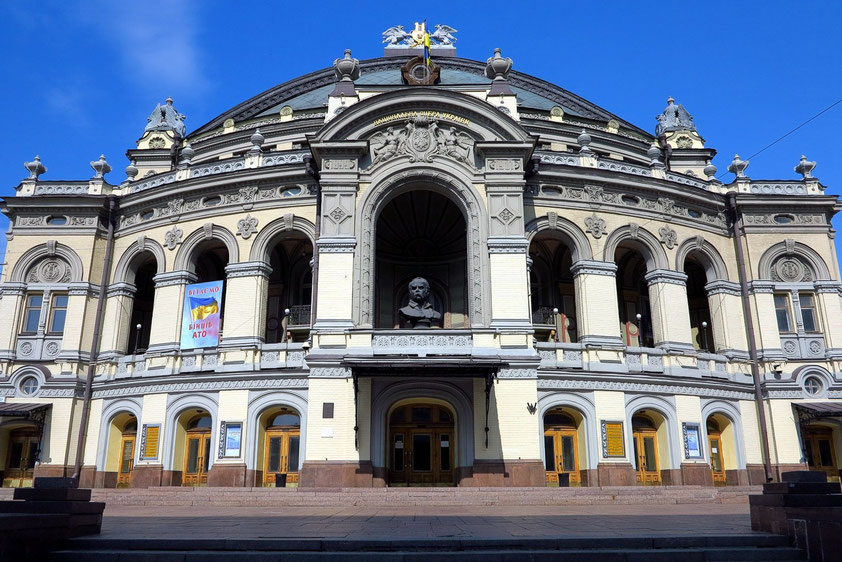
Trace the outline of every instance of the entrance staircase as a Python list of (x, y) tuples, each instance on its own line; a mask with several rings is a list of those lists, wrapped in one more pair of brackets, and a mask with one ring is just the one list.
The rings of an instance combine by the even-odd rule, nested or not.
[(644, 537), (636, 538), (576, 538), (357, 540), (333, 539), (164, 539), (72, 539), (65, 549), (53, 552), (49, 560), (72, 562), (82, 560), (100, 562), (115, 562), (129, 560), (171, 561), (240, 560), (257, 561), (282, 560), (291, 562), (336, 559), (347, 561), (415, 561), (446, 560), (491, 562), (522, 560), (545, 561), (640, 562), (679, 561), (683, 562), (716, 561), (806, 560), (804, 551), (788, 546), (786, 537), (767, 534), (747, 534), (743, 535)]
[[(516, 506), (520, 505), (549, 506), (645, 504), (748, 503), (748, 495), (761, 493), (760, 486), (727, 487), (676, 486), (642, 486), (638, 487), (536, 488), (508, 488), (504, 487), (472, 488), (407, 487), (401, 488), (292, 488), (159, 487), (119, 489), (93, 489), (91, 500), (109, 505), (143, 506), (311, 507), (330, 506), (386, 507), (409, 506)], [(5, 499), (5, 490), (0, 490), (0, 500)]]

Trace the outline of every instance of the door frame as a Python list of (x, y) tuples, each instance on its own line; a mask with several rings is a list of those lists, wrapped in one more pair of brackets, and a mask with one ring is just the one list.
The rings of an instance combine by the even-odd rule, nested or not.
[[(635, 470), (638, 484), (647, 485), (661, 485), (661, 480), (660, 467), (659, 448), (657, 430), (645, 428), (633, 429), (633, 451), (636, 452), (635, 465)], [(655, 464), (655, 471), (649, 471), (645, 469), (645, 438), (652, 438)]]
[[(137, 444), (137, 432), (133, 433), (125, 433), (121, 434), (117, 475), (117, 487), (130, 487)], [(124, 460), (125, 442), (132, 439), (131, 454), (129, 460), (130, 466), (128, 472), (124, 473), (122, 469)]]
[[(455, 452), (456, 424), (455, 412), (449, 407), (436, 402), (421, 401), (402, 404), (393, 408), (388, 412), (386, 439), (388, 486), (447, 486), (456, 485), (457, 477), (455, 464), (456, 456)], [(417, 472), (413, 470), (413, 435), (430, 435), (430, 460), (431, 470), (427, 472)], [(412, 408), (429, 407), (433, 409), (435, 419), (428, 422), (411, 422)], [(403, 435), (402, 448), (403, 471), (394, 470), (395, 455), (395, 435)], [(443, 443), (442, 436), (447, 435), (449, 470), (441, 470)], [(393, 415), (400, 409), (404, 409), (404, 414), (409, 413), (409, 421), (392, 421)], [(441, 411), (445, 411), (450, 416), (450, 421), (440, 421)], [(423, 478), (424, 474), (430, 474), (429, 478)]]
[[(32, 486), (34, 479), (34, 465), (37, 460), (40, 442), (40, 434), (36, 428), (25, 427), (20, 429), (10, 430), (8, 440), (7, 452), (4, 461), (4, 467), (2, 485), (4, 487), (28, 487)], [(27, 464), (33, 464), (32, 468), (16, 469), (10, 469), (12, 450), (12, 443), (18, 441), (23, 441), (22, 454), (22, 459), (30, 460)]]
[[(721, 432), (708, 432), (708, 442), (710, 458), (710, 465), (713, 478), (713, 482), (715, 486), (722, 486), (726, 485), (726, 478), (725, 457), (723, 449), (723, 442)], [(719, 457), (719, 459), (721, 470), (717, 472), (714, 468), (713, 458), (715, 454)], [(718, 446), (714, 448), (712, 440), (717, 440)], [(717, 452), (713, 453), (715, 449)]]
[[(840, 470), (838, 467), (838, 458), (833, 436), (833, 428), (822, 426), (808, 426), (803, 428), (803, 436), (805, 443), (805, 449), (809, 454), (808, 458), (814, 461), (813, 465), (808, 464), (808, 469), (812, 471), (820, 471), (825, 473), (828, 477), (828, 481), (840, 481)], [(821, 455), (819, 445), (819, 440), (825, 438), (829, 441), (832, 466), (827, 466), (816, 463), (816, 459), (821, 459)]]
[[(290, 438), (294, 437), (298, 437), (299, 441), (299, 462), (301, 451), (301, 432), (300, 427), (270, 427), (265, 430), (264, 441), (264, 447), (263, 462), (261, 468), (263, 472), (263, 477), (262, 486), (269, 487), (276, 485), (276, 474), (287, 474), (287, 484), (298, 484), (299, 480), (299, 473), (298, 466), (294, 467), (294, 471), (289, 465)], [(279, 472), (271, 472), (268, 470), (270, 457), (269, 452), (269, 445), (271, 437), (281, 437), (280, 468)]]
[[(184, 463), (182, 477), (182, 486), (202, 486), (207, 484), (207, 478), (209, 470), (210, 458), (212, 447), (211, 439), (213, 434), (210, 429), (204, 428), (199, 430), (195, 429), (187, 430), (186, 433), (184, 447)], [(194, 476), (188, 482), (189, 447), (192, 439), (196, 439), (200, 442), (197, 451), (197, 470)]]

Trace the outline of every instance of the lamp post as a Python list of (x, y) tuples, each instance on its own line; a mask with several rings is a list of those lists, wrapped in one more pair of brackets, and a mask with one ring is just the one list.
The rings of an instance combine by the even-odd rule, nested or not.
[(553, 331), (554, 335), (554, 340), (557, 344), (559, 340), (558, 334), (559, 330), (558, 316), (559, 312), (558, 307), (554, 307), (552, 311), (553, 313), (553, 318), (555, 330)]
[(135, 345), (134, 354), (137, 355), (139, 350), (139, 343), (140, 335), (142, 327), (142, 324), (139, 323), (135, 325), (136, 331), (136, 335), (134, 345)]
[(284, 316), (282, 323), (283, 330), (282, 335), (285, 346), (284, 361), (284, 366), (286, 367), (288, 359), (288, 344), (287, 333), (289, 321), (289, 318), (291, 311), (289, 308), (285, 308), (283, 312)]
[(704, 350), (705, 351), (709, 351), (707, 344), (706, 337), (706, 330), (708, 326), (708, 324), (705, 320), (701, 323), (702, 331), (702, 346)]
[(644, 347), (642, 323), (642, 317), (641, 313), (637, 313), (635, 316), (637, 322), (638, 336), (638, 344), (640, 347)]

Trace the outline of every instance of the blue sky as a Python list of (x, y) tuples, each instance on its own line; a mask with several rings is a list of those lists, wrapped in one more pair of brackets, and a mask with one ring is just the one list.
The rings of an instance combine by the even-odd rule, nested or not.
[[(106, 177), (113, 184), (124, 180), (125, 150), (134, 146), (154, 105), (171, 95), (190, 132), (236, 104), (279, 83), (328, 66), (349, 47), (358, 59), (382, 55), (381, 31), (398, 23), (406, 28), (421, 19), (456, 27), (458, 56), (483, 60), (497, 47), (514, 60), (514, 68), (555, 83), (652, 132), (670, 94), (693, 114), (700, 133), (718, 153), (714, 162), (722, 175), (736, 152), (744, 159), (842, 98), (842, 35), (838, 29), (842, 13), (841, 2), (572, 2), (479, 2), (347, 3), (225, 2), (213, 0), (121, 2), (63, 0), (39, 2), (7, 2), (0, 5), (0, 73), (4, 124), (0, 142), (0, 195), (11, 195), (26, 172), (22, 164), (38, 153), (49, 170), (42, 179), (85, 179), (93, 175), (88, 163), (104, 153), (115, 170)], [(813, 172), (832, 194), (842, 194), (842, 103), (751, 160), (746, 174), (755, 179), (797, 179), (793, 169), (802, 153), (819, 164)], [(0, 217), (0, 228), (7, 229), (6, 217)], [(835, 218), (835, 229), (842, 227), (842, 217)], [(0, 237), (0, 256), (6, 239)]]

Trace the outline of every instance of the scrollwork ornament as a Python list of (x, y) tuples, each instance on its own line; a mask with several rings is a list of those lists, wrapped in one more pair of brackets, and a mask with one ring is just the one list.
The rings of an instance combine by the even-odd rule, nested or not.
[(170, 250), (174, 250), (182, 241), (183, 231), (174, 225), (171, 230), (165, 233), (165, 238), (164, 243), (166, 247)]
[(599, 217), (595, 213), (589, 217), (585, 217), (586, 232), (592, 235), (597, 240), (607, 233), (606, 223), (605, 220)]
[(249, 215), (239, 220), (237, 224), (237, 234), (241, 236), (243, 239), (247, 239), (257, 232), (258, 219)]

